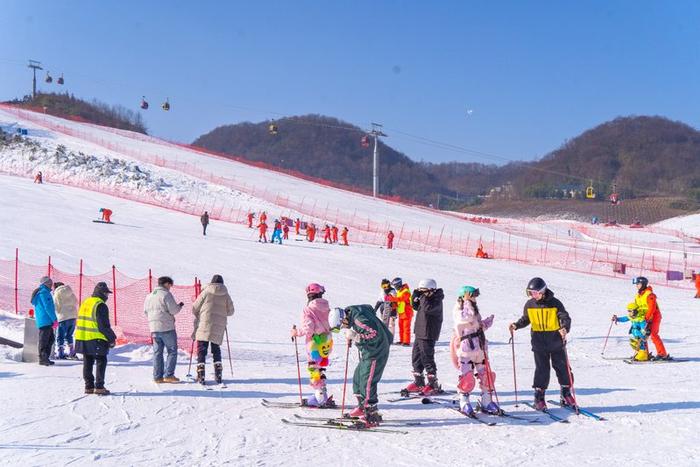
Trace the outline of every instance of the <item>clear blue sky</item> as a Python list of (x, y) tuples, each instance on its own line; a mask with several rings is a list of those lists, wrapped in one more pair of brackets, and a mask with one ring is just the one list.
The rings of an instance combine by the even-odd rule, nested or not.
[[(451, 1), (266, 1), (262, 2), (164, 1), (58, 1), (4, 0), (0, 5), (0, 100), (26, 95), (32, 87), (27, 59), (39, 59), (54, 76), (64, 71), (67, 84), (62, 88), (76, 95), (136, 109), (143, 94), (154, 104), (143, 116), (152, 134), (187, 142), (219, 125), (310, 113), (330, 115), (366, 128), (373, 121), (385, 123), (388, 143), (416, 160), (503, 162), (420, 143), (398, 132), (407, 133), (513, 159), (532, 159), (546, 154), (582, 131), (619, 115), (661, 115), (700, 128), (700, 1)], [(174, 109), (167, 114), (159, 109), (159, 102), (169, 96)], [(40, 90), (59, 90), (55, 84), (48, 87), (41, 81)]]

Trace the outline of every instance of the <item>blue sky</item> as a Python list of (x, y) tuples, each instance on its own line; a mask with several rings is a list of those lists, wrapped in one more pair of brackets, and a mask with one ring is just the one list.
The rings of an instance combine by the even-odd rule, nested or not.
[[(384, 123), (389, 144), (415, 159), (435, 162), (453, 160), (498, 163), (539, 158), (586, 129), (613, 118), (626, 115), (661, 115), (700, 128), (700, 1), (506, 1), (502, 2), (350, 1), (183, 2), (4, 0), (0, 6), (0, 100), (26, 95), (31, 89), (31, 74), (26, 59), (38, 59), (55, 75), (65, 72), (66, 90), (78, 96), (136, 109), (143, 94), (155, 105), (143, 115), (152, 135), (188, 142), (219, 125), (310, 113), (330, 115), (367, 128), (372, 121)], [(485, 156), (424, 143), (406, 135), (414, 135), (494, 155)], [(173, 109), (167, 114), (156, 105), (169, 96)], [(40, 90), (58, 90), (58, 86), (41, 83)]]

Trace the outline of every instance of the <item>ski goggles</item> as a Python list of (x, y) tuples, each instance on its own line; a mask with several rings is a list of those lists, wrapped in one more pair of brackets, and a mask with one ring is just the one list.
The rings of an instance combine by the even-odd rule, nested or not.
[(542, 295), (545, 293), (546, 289), (546, 287), (540, 290), (536, 290), (526, 289), (526, 296), (531, 297), (535, 297), (535, 295)]

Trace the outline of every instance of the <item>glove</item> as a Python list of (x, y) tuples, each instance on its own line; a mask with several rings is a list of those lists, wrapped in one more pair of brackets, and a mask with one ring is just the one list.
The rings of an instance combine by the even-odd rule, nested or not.
[(567, 335), (567, 332), (565, 328), (561, 328), (560, 330), (559, 328), (559, 332), (563, 340), (565, 340)]
[(647, 323), (647, 325), (644, 331), (644, 336), (648, 338), (651, 334), (651, 329), (649, 325), (651, 323)]
[(612, 317), (612, 321), (615, 323), (619, 322), (618, 321), (618, 319), (617, 315), (613, 315)]
[(298, 336), (298, 332), (296, 328), (297, 327), (293, 327), (290, 332), (290, 336), (293, 338)]
[(357, 335), (357, 333), (353, 330), (350, 328), (349, 328), (345, 330), (345, 335), (346, 339), (350, 341), (355, 339)]
[(509, 329), (511, 333), (517, 330), (516, 325), (515, 323), (511, 323), (509, 326)]
[(55, 330), (58, 328), (58, 322), (56, 321), (54, 321), (52, 325), (52, 329)]

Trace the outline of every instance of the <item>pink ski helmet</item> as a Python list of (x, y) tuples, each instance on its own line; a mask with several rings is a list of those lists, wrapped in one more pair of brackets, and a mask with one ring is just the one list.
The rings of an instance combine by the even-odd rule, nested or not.
[(325, 288), (321, 285), (317, 283), (312, 283), (306, 286), (306, 293), (309, 294), (321, 294), (325, 293)]

